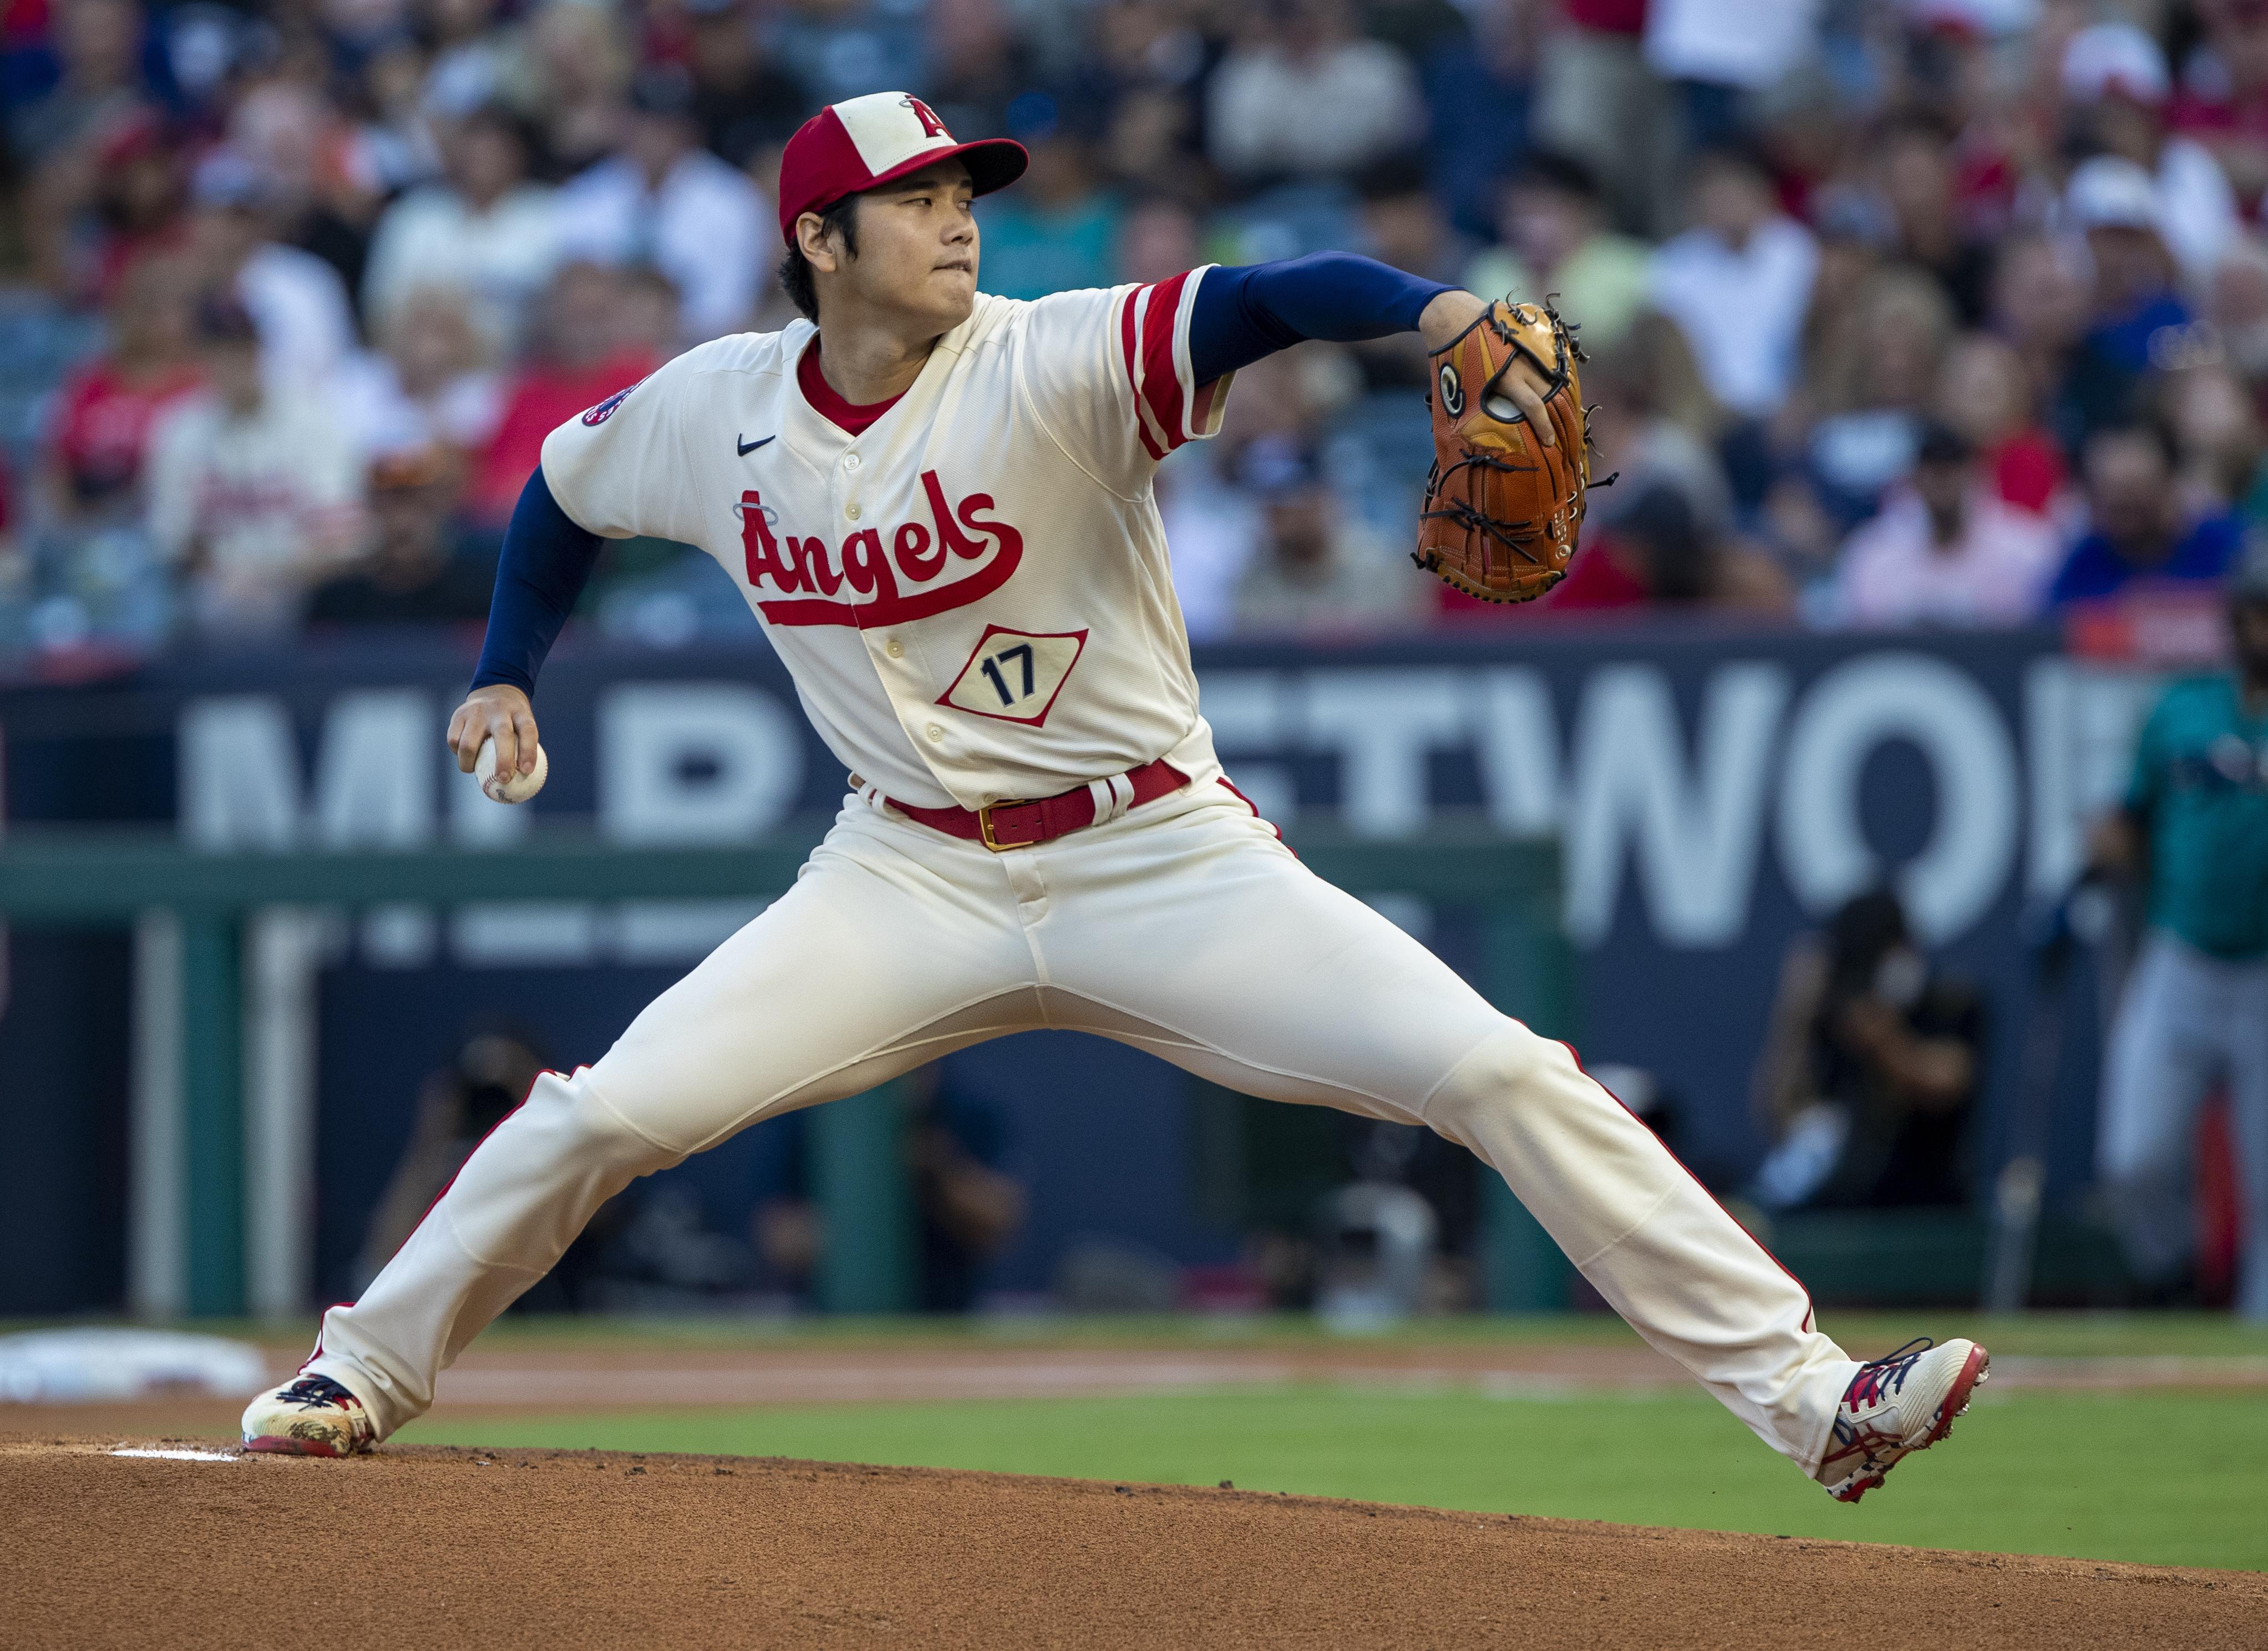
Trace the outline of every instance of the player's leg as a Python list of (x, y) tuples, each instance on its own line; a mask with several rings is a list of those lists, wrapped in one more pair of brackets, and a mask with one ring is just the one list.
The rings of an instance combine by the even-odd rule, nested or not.
[(1035, 930), (1051, 1017), (1148, 1048), (1183, 1066), (1248, 1092), (1430, 1126), (1490, 1164), (1605, 1297), (1651, 1344), (1683, 1366), (1778, 1451), (1815, 1471), (1855, 1365), (1813, 1325), (1808, 1294), (1706, 1192), (1642, 1124), (1581, 1071), (1571, 1051), (1498, 1013), (1430, 952), (1364, 904), (1307, 872), (1240, 806), (1198, 801), (1138, 830), (1108, 827), (1037, 864), (1053, 904)]
[(381, 1438), (431, 1404), (434, 1377), (490, 1321), (553, 1265), (601, 1204), (633, 1180), (716, 1144), (759, 1118), (859, 1092), (944, 1052), (1034, 1021), (1031, 961), (1002, 882), (953, 881), (939, 873), (943, 851), (966, 849), (909, 825), (880, 822), (862, 805), (847, 811), (792, 888), (645, 1009), (594, 1067), (541, 1076), (526, 1102), (482, 1143), (399, 1252), (353, 1305), (331, 1308), (309, 1372), (341, 1382), (364, 1403)]
[(2176, 1281), (2194, 1250), (2193, 1142), (2198, 1110), (2220, 1068), (2204, 962), (2170, 936), (2154, 932), (2141, 949), (2118, 1006), (2106, 1051), (2097, 1141), (2097, 1168), (2131, 1271), (2143, 1286), (2159, 1287)]
[(2268, 961), (2230, 966), (2230, 1012), (2222, 1021), (2242, 1209), (2243, 1249), (2238, 1283), (2237, 1311), (2247, 1320), (2268, 1324)]

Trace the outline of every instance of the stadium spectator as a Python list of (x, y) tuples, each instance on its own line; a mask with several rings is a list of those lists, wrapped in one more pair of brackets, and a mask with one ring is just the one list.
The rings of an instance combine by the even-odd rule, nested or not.
[(314, 588), (306, 615), (310, 624), (365, 625), (432, 623), (483, 623), (495, 580), (492, 539), (469, 534), (455, 515), (463, 489), (462, 461), (457, 454), (436, 444), (382, 458), (370, 468), (366, 483), (371, 529), (368, 549), (353, 564)]
[(2128, 425), (2102, 429), (2088, 439), (2082, 459), (2090, 517), (2088, 530), (2073, 545), (2048, 593), (2051, 606), (2103, 599), (2141, 587), (2209, 585), (2223, 577), (2241, 541), (2241, 528), (2234, 518), (2221, 512), (2192, 519), (2183, 512), (2176, 483), (2177, 456), (2165, 431), (2158, 425)]
[(1404, 556), (1361, 524), (1329, 486), (1312, 452), (1278, 436), (1253, 442), (1240, 460), (1238, 483), (1259, 503), (1259, 539), (1235, 592), (1237, 629), (1247, 634), (1351, 637), (1408, 629), (1417, 623), (1427, 592), (1410, 574)]
[(2143, 726), (2123, 807), (2099, 823), (2091, 846), (2097, 867), (2145, 879), (2149, 929), (2110, 1027), (2102, 1083), (2096, 1159), (2131, 1271), (2148, 1298), (2168, 1302), (2185, 1294), (2195, 1249), (2193, 1148), (2198, 1112), (2213, 1086), (2226, 1084), (2233, 1104), (2243, 1211), (2238, 1309), (2247, 1319), (2268, 1323), (2268, 544), (2256, 542), (2228, 586), (2235, 669), (2180, 682), (2169, 689)]
[(1890, 219), (1892, 255), (1934, 277), (1966, 326), (1980, 324), (1988, 311), (1992, 258), (1990, 242), (1972, 234), (1962, 217), (1955, 156), (1950, 144), (1933, 123), (1917, 119), (1895, 122), (1881, 139), (1875, 158), (1875, 185)]
[[(1793, 612), (1795, 596), (1775, 563), (1752, 546), (1719, 535), (1697, 513), (1690, 493), (1679, 483), (1665, 478), (1653, 482), (1587, 539), (1563, 581), (1542, 600), (1542, 606), (1557, 612), (1646, 608), (1705, 608), (1764, 617), (1786, 617)], [(1466, 608), (1468, 601), (1451, 592), (1442, 599), (1454, 608)]]
[(1120, 221), (1111, 282), (1153, 283), (1203, 263), (1199, 223), (1195, 214), (1182, 203), (1162, 195), (1137, 202), (1127, 209)]
[(2094, 276), (2091, 315), (2063, 388), (2075, 427), (2064, 432), (2068, 441), (2103, 424), (2129, 419), (2136, 414), (2137, 390), (2153, 364), (2153, 350), (2188, 325), (2192, 314), (2176, 288), (2176, 268), (2160, 229), (2160, 204), (2154, 182), (2140, 167), (2122, 158), (2099, 156), (2082, 162), (2071, 174), (2064, 206), (2073, 225), (2084, 231)]
[(690, 0), (685, 60), (692, 81), (691, 113), (704, 146), (733, 167), (747, 170), (761, 150), (784, 143), (808, 113), (808, 101), (800, 85), (773, 61), (765, 50), (759, 19), (741, 0)]
[(2171, 88), (2164, 52), (2155, 39), (2132, 22), (2108, 22), (2086, 28), (2072, 37), (2064, 52), (2060, 77), (2073, 139), (2081, 148), (2125, 159), (2153, 184), (2155, 227), (2182, 268), (2194, 280), (2206, 276), (2240, 232), (2240, 222), (2230, 182), (2206, 150), (2188, 138), (2166, 133), (2163, 115)]
[(1651, 274), (1652, 302), (1682, 328), (1711, 393), (1732, 415), (1757, 420), (1777, 410), (1794, 386), (1799, 365), (1799, 347), (1819, 257), (1813, 234), (1779, 211), (1770, 170), (1752, 150), (1727, 143), (1701, 151), (1691, 173), (1692, 226), (1665, 244), (1655, 255)]
[(1422, 131), (1423, 108), (1412, 65), (1391, 47), (1358, 34), (1348, 0), (1270, 0), (1243, 11), (1236, 39), (1212, 77), (1208, 95), (1207, 129), (1211, 157), (1225, 173), (1249, 185), (1287, 178), (1344, 176), (1412, 143)]
[(1974, 447), (1966, 438), (1946, 425), (1932, 425), (1921, 439), (1909, 484), (1896, 490), (1881, 512), (1853, 532), (1841, 556), (1839, 607), (1843, 623), (1856, 628), (1885, 629), (1921, 625), (2017, 625), (2037, 611), (2043, 588), (2058, 569), (2061, 549), (2056, 531), (2044, 519), (2000, 499), (1980, 474)]
[(1920, 429), (1954, 325), (1953, 308), (1938, 283), (1913, 267), (1893, 265), (1874, 269), (1859, 282), (1849, 302), (1819, 331), (1811, 365), (1808, 409), (1816, 416), (1807, 443), (1807, 460), (1828, 504), (1848, 522), (1872, 514), (1885, 489), (1902, 477), (1912, 463)]
[(316, 255), (276, 240), (272, 217), (279, 201), (275, 184), (241, 155), (225, 148), (208, 156), (198, 166), (194, 183), (195, 210), (190, 247), (202, 286), (230, 296), (252, 316), (258, 331), (263, 369), (269, 388), (286, 398), (318, 394), (328, 376), (353, 347), (356, 333), (345, 286), (335, 269)]
[(2021, 357), (2010, 344), (1992, 334), (1972, 333), (1957, 341), (1946, 358), (1937, 386), (1936, 416), (1968, 439), (1990, 476), (1993, 492), (2006, 504), (2042, 515), (2050, 512), (2068, 480), (2067, 468), (2059, 447), (2036, 421), (2033, 387)]
[(490, 364), (495, 357), (489, 341), (474, 329), (470, 305), (461, 292), (447, 287), (428, 287), (406, 294), (378, 335), (379, 349), (358, 350), (342, 365), (330, 381), (329, 395), (358, 453), (368, 458), (438, 444), (467, 455), (486, 449), (502, 416), (504, 385)]
[(160, 550), (184, 579), (189, 625), (207, 637), (235, 640), (279, 637), (296, 623), (308, 587), (353, 553), (361, 531), (360, 467), (346, 433), (320, 399), (271, 387), (265, 382), (257, 330), (248, 311), (226, 299), (213, 299), (200, 311), (197, 330), (207, 389), (180, 402), (156, 429), (150, 461), (150, 530)]
[(128, 121), (146, 111), (153, 100), (144, 72), (143, 57), (146, 20), (136, 0), (57, 0), (50, 11), (53, 49), (62, 71), (57, 84), (42, 93), (27, 99), (7, 117), (11, 150), (20, 161), (35, 166), (64, 154), (112, 123)]
[(195, 297), (190, 273), (180, 261), (150, 258), (125, 274), (111, 307), (111, 349), (70, 375), (55, 399), (46, 444), (48, 505), (67, 524), (106, 515), (138, 514), (143, 505), (139, 490), (153, 428), (166, 409), (202, 383), (194, 331)]
[(980, 211), (984, 289), (1003, 297), (1033, 299), (1057, 291), (1109, 285), (1121, 217), (1119, 203), (1100, 185), (1087, 141), (1070, 126), (1053, 96), (1035, 92), (1018, 99), (1008, 110), (1009, 134), (1027, 144), (1031, 164), (1017, 189), (986, 197)]
[(630, 109), (619, 151), (577, 176), (558, 196), (562, 249), (570, 257), (615, 266), (650, 266), (667, 276), (681, 296), (683, 343), (696, 343), (741, 328), (752, 314), (772, 234), (766, 202), (748, 178), (700, 146), (690, 82), (681, 70), (658, 68), (641, 73), (631, 89)]
[(529, 303), (558, 262), (560, 235), (554, 191), (529, 180), (526, 139), (516, 121), (498, 107), (482, 107), (446, 129), (441, 146), (446, 168), (444, 179), (408, 192), (389, 207), (376, 225), (362, 286), (364, 321), (373, 335), (389, 330), (411, 295), (424, 288), (460, 289), (474, 324), (494, 350), (507, 350), (518, 342)]
[(1643, 41), (1649, 0), (1565, 0), (1562, 26), (1548, 33), (1541, 44), (1533, 132), (1539, 143), (1581, 160), (1602, 181), (1616, 226), (1635, 233), (1653, 234), (1672, 225), (1670, 183), (1683, 136), (1673, 93), (1645, 62)]
[[(541, 133), (541, 149), (550, 163), (543, 176), (553, 180), (572, 176), (605, 159), (623, 140), (626, 124), (624, 102), (638, 64), (622, 15), (611, 5), (576, 0), (548, 0), (530, 15), (517, 42), (507, 34), (496, 41), (497, 66), (504, 75), (505, 102)], [(453, 0), (453, 4), (490, 4), (490, 0)], [(475, 98), (460, 107), (468, 109), (485, 99)]]
[(1767, 1209), (1952, 1205), (1968, 1202), (1967, 1135), (1977, 1090), (1984, 1032), (1983, 1006), (1973, 988), (1939, 971), (1914, 938), (1896, 896), (1877, 891), (1853, 898), (1837, 912), (1825, 936), (1800, 936), (1788, 949), (1753, 1084), (1754, 1101), (1774, 1143), (1749, 1189), (1754, 1201)]
[(92, 291), (98, 302), (108, 302), (130, 267), (153, 255), (178, 255), (186, 249), (188, 232), (187, 174), (180, 136), (153, 113), (142, 111), (111, 126), (95, 153), (95, 237)]
[(610, 270), (589, 262), (566, 264), (555, 276), (542, 300), (530, 358), (504, 388), (503, 413), (476, 471), (469, 508), (477, 520), (500, 524), (507, 519), (527, 477), (538, 462), (543, 438), (560, 424), (653, 371), (667, 355), (651, 335), (630, 331), (645, 315), (622, 302), (630, 284)]
[(2201, 144), (2220, 166), (2244, 211), (2255, 217), (2268, 183), (2268, 11), (2255, 0), (2205, 0), (2194, 8), (2204, 38), (2192, 47), (2166, 112), (2169, 128)]
[(2250, 521), (2268, 513), (2268, 469), (2264, 469), (2264, 433), (2259, 412), (2241, 380), (2227, 367), (2216, 364), (2191, 366), (2162, 376), (2154, 399), (2179, 458), (2178, 490), (2184, 512), (2197, 517), (2233, 512)]
[(1588, 166), (1572, 157), (1539, 151), (1527, 156), (1500, 189), (1497, 228), (1500, 244), (1484, 252), (1464, 270), (1461, 283), (1480, 295), (1512, 293), (1527, 299), (1550, 295), (1564, 317), (1581, 328), (1582, 344), (1594, 354), (1612, 351), (1628, 335), (1649, 298), (1651, 252), (1644, 243), (1606, 228), (1605, 203), (1596, 177)]

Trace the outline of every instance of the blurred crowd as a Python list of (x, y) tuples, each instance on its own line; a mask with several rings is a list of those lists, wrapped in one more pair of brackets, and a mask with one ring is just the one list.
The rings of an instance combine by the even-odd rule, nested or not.
[[(2268, 0), (0, 0), (0, 660), (40, 670), (362, 623), (480, 621), (503, 521), (549, 428), (699, 340), (785, 321), (770, 208), (781, 144), (822, 103), (893, 85), (919, 90), (961, 137), (1009, 133), (1034, 153), (1023, 183), (983, 203), (984, 289), (1012, 298), (1343, 247), (1486, 293), (1549, 294), (1582, 329), (1601, 476), (1582, 556), (1543, 609), (1695, 608), (1821, 627), (2011, 625), (2130, 592), (2211, 587), (2268, 503)], [(1223, 439), (1176, 454), (1160, 482), (1191, 633), (1340, 636), (1526, 623), (1531, 613), (1462, 603), (1410, 571), (1404, 554), (1429, 455), (1422, 357), (1404, 337), (1356, 348), (1307, 344), (1241, 373)], [(588, 601), (596, 623), (662, 643), (754, 624), (681, 546), (613, 549)]]

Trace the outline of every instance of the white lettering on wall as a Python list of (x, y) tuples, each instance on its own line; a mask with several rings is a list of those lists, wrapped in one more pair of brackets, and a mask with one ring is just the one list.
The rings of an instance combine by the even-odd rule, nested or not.
[(801, 783), (804, 751), (800, 731), (775, 696), (751, 688), (728, 683), (624, 684), (607, 691), (598, 704), (599, 812), (602, 832), (613, 840), (641, 844), (733, 842), (753, 837), (782, 821), (794, 803)]
[(1595, 944), (1610, 930), (1625, 852), (1633, 854), (1655, 932), (1673, 947), (1705, 947), (1732, 945), (1746, 926), (1757, 860), (1773, 739), (1790, 692), (1787, 672), (1777, 664), (1746, 662), (1726, 665), (1712, 674), (1705, 690), (1692, 759), (1687, 759), (1670, 683), (1657, 667), (1625, 664), (1601, 668), (1587, 681), (1573, 740), (1572, 799), (1565, 819), (1569, 932), (1581, 944)]
[(1791, 888), (1810, 911), (1821, 915), (1885, 878), (1885, 868), (1866, 837), (1858, 810), (1859, 781), (1870, 753), (1889, 740), (1910, 741), (1932, 766), (1937, 813), (1929, 842), (1893, 879), (1916, 930), (1931, 942), (1953, 939), (1973, 925), (1999, 896), (2011, 872), (2018, 836), (2017, 759), (2008, 731), (1993, 701), (1967, 674), (1943, 660), (1917, 652), (1865, 654), (1828, 670), (1808, 690), (1793, 722), (1779, 794), (1778, 834), (1782, 867)]
[(1307, 681), (1307, 731), (1311, 743), (1336, 750), (1340, 758), (1341, 806), (1351, 830), (1360, 837), (1383, 837), (1415, 835), (1427, 825), (1432, 812), (1427, 762), (1432, 750), (1461, 741), (1466, 731), (1464, 703), (1455, 672), (1436, 668), (1317, 671)]

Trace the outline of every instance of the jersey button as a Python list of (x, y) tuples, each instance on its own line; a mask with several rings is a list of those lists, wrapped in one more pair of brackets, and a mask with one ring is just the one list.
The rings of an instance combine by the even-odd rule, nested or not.
[(850, 520), (855, 520), (860, 518), (861, 507), (858, 503), (853, 502), (846, 505), (846, 516)]
[(945, 733), (942, 727), (935, 724), (930, 724), (926, 730), (927, 738), (934, 742), (942, 741)]
[(856, 471), (860, 466), (860, 457), (855, 452), (845, 455), (843, 461), (843, 468), (847, 471)]
[(902, 645), (898, 641), (894, 639), (887, 643), (886, 651), (889, 658), (895, 659), (902, 657), (903, 652)]

